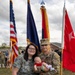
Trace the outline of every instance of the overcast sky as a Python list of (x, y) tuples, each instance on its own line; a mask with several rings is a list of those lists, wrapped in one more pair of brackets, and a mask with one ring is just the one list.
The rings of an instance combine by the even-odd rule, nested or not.
[[(50, 35), (50, 41), (53, 42), (60, 42), (61, 44), (62, 34), (62, 20), (63, 12), (64, 0), (44, 0), (45, 4), (45, 7), (47, 12), (49, 25)], [(27, 20), (27, 0), (12, 0), (13, 2), (13, 7), (15, 18), (16, 28), (17, 32), (18, 44), (20, 46), (25, 46), (27, 42), (26, 41), (26, 28), (27, 22), (26, 24)], [(9, 4), (9, 0), (0, 0), (0, 46), (3, 43), (7, 43), (5, 44), (9, 45), (10, 37), (10, 28), (9, 13), (9, 9), (10, 5)], [(35, 21), (38, 33), (39, 39), (40, 41), (42, 33), (41, 32), (41, 28), (42, 24), (41, 19), (41, 15), (40, 6), (41, 6), (40, 4), (42, 0), (30, 0), (31, 8)], [(75, 24), (74, 26), (75, 22), (75, 0), (65, 0), (66, 2), (66, 8), (68, 12), (70, 20), (74, 30), (75, 32)]]

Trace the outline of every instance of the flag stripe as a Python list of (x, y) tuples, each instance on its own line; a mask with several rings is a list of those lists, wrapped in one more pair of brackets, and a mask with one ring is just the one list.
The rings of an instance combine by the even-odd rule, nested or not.
[(14, 45), (12, 48), (16, 56), (18, 56), (18, 49), (17, 45)]

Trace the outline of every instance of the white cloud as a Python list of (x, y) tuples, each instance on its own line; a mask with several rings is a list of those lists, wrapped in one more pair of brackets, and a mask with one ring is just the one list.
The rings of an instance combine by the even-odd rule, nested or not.
[[(62, 21), (63, 11), (64, 1), (62, 0), (61, 1), (57, 0), (44, 0), (47, 13), (48, 17), (50, 32), (51, 42), (61, 42), (62, 32)], [(27, 0), (12, 0), (13, 2), (13, 7), (15, 18), (17, 33), (18, 41), (18, 45), (20, 45), (25, 46), (26, 44), (26, 30), (27, 14)], [(0, 0), (0, 38), (1, 42), (0, 40), (0, 46), (2, 43), (6, 43), (9, 44), (10, 31), (9, 16), (9, 0)], [(37, 29), (39, 36), (40, 40), (41, 38), (41, 34), (42, 36), (41, 29), (42, 29), (41, 26), (42, 23), (41, 18), (41, 13), (40, 6), (41, 6), (40, 4), (42, 0), (30, 0), (31, 2), (30, 1), (31, 5), (31, 8), (35, 21)], [(75, 9), (74, 11), (75, 7), (75, 0), (66, 0), (66, 7), (71, 21), (75, 32), (75, 24), (74, 26), (75, 22), (74, 20), (75, 16), (74, 18), (75, 14)]]

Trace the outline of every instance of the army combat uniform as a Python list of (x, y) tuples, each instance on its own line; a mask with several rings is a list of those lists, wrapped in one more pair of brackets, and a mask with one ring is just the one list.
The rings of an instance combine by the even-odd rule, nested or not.
[(56, 69), (52, 71), (49, 70), (48, 72), (43, 72), (41, 71), (40, 75), (60, 75), (60, 59), (59, 55), (55, 52), (51, 51), (48, 55), (46, 55), (42, 53), (39, 55), (42, 60), (43, 61), (47, 63), (48, 65), (52, 65), (53, 69), (54, 68)]
[(5, 61), (5, 55), (2, 51), (0, 54), (0, 67), (4, 67)]
[(15, 61), (13, 65), (14, 68), (18, 68), (19, 70), (17, 74), (18, 75), (39, 75), (35, 73), (34, 74), (33, 66), (34, 64), (32, 60), (31, 59), (27, 61), (24, 59), (23, 55), (20, 55), (19, 57), (15, 59)]

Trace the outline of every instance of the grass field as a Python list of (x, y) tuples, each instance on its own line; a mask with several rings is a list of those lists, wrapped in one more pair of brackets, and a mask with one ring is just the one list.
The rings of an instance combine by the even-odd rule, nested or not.
[(0, 75), (12, 75), (11, 72), (11, 70), (6, 68), (0, 68)]
[[(11, 72), (11, 70), (6, 68), (0, 68), (0, 75), (12, 75)], [(75, 75), (75, 73), (73, 73), (69, 71), (64, 69), (63, 72), (63, 74), (61, 75)]]
[(65, 69), (64, 68), (63, 73), (62, 75), (75, 75), (75, 73), (72, 72)]

